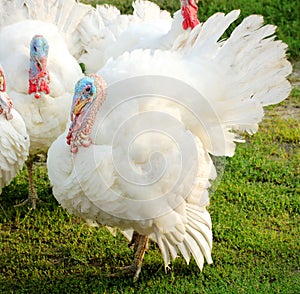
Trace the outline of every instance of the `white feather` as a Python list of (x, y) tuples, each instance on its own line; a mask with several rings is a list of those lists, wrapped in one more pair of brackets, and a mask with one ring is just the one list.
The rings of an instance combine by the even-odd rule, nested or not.
[(177, 35), (169, 50), (133, 50), (107, 62), (99, 72), (108, 84), (107, 97), (98, 114), (91, 135), (93, 144), (87, 148), (80, 147), (77, 154), (73, 155), (65, 143), (66, 132), (54, 142), (48, 151), (48, 168), (54, 194), (63, 207), (82, 216), (110, 226), (116, 226), (123, 230), (130, 229), (151, 237), (159, 245), (166, 268), (179, 251), (188, 264), (191, 254), (201, 270), (205, 260), (211, 264), (212, 236), (211, 218), (206, 208), (209, 203), (208, 190), (211, 181), (216, 177), (216, 170), (209, 155), (232, 156), (235, 150), (235, 143), (241, 141), (235, 130), (255, 131), (264, 114), (263, 105), (276, 103), (286, 98), (290, 90), (290, 86), (286, 79), (292, 68), (285, 57), (286, 46), (272, 37), (274, 26), (262, 26), (262, 17), (250, 16), (236, 28), (228, 40), (219, 40), (225, 30), (238, 17), (239, 11), (234, 11), (226, 15), (218, 13), (192, 31)]
[(29, 137), (27, 133), (24, 121), (18, 112), (12, 109), (12, 113), (13, 117), (11, 120), (7, 120), (3, 115), (0, 115), (0, 193), (1, 195), (2, 188), (10, 183), (11, 181), (23, 166), (24, 163), (27, 158), (29, 150)]

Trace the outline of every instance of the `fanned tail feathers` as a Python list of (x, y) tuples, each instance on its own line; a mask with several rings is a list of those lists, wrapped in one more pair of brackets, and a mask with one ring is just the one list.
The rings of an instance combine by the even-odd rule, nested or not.
[[(245, 18), (234, 30), (227, 40), (220, 39), (225, 31), (233, 21), (237, 19), (240, 11), (236, 10), (226, 15), (219, 13), (212, 16), (203, 24), (196, 27), (191, 33), (182, 53), (195, 64), (197, 59), (200, 65), (216, 70), (216, 83), (224, 87), (217, 95), (213, 95), (208, 99), (213, 103), (223, 125), (230, 130), (238, 130), (253, 133), (257, 131), (259, 123), (264, 115), (263, 106), (279, 103), (288, 97), (292, 87), (286, 77), (293, 71), (291, 65), (286, 58), (287, 45), (276, 39), (274, 35), (276, 27), (272, 25), (264, 25), (262, 15), (252, 15)], [(204, 87), (201, 92), (208, 91)]]
[(220, 65), (240, 73), (238, 83), (244, 86), (243, 91), (254, 99), (260, 102), (263, 106), (278, 103), (285, 99), (288, 95), (291, 89), (290, 83), (285, 79), (291, 72), (292, 68), (290, 63), (286, 60), (286, 53), (287, 45), (280, 41), (275, 41), (275, 34), (276, 27), (272, 25), (263, 25), (263, 17), (258, 15), (251, 15), (243, 20), (243, 21), (233, 32), (228, 40), (224, 43), (216, 60)]

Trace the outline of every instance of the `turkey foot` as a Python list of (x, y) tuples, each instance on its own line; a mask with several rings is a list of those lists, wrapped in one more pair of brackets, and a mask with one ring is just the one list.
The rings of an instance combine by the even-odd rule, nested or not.
[(148, 248), (148, 246), (149, 236), (141, 235), (136, 232), (134, 232), (132, 240), (130, 244), (130, 245), (134, 245), (134, 259), (132, 264), (128, 266), (122, 267), (117, 268), (119, 271), (110, 275), (112, 277), (118, 277), (124, 275), (133, 275), (133, 282), (136, 282), (138, 278), (141, 271), (142, 263), (144, 256), (145, 252)]

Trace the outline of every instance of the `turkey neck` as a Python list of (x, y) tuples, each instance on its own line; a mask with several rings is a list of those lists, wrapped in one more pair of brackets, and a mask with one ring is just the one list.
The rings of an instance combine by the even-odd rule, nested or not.
[(72, 114), (72, 121), (67, 137), (67, 144), (69, 144), (71, 148), (70, 151), (73, 153), (77, 153), (80, 146), (87, 147), (91, 145), (92, 141), (90, 137), (91, 131), (96, 119), (97, 114), (102, 104), (106, 97), (106, 85), (103, 79), (97, 75), (94, 74), (89, 76), (94, 78), (95, 84), (97, 90), (95, 98), (90, 102), (87, 103), (82, 109), (78, 115)]
[(34, 93), (34, 97), (37, 99), (41, 98), (41, 93), (50, 94), (49, 84), (50, 82), (50, 77), (47, 68), (47, 62), (49, 46), (48, 45), (48, 41), (41, 35), (35, 35), (32, 39), (30, 46), (30, 60), (29, 79), (29, 83), (28, 94)]
[(6, 90), (6, 80), (3, 69), (0, 66), (0, 115), (3, 114), (7, 120), (11, 120), (13, 117), (12, 112), (11, 114), (12, 106), (12, 102), (9, 96), (7, 95)]

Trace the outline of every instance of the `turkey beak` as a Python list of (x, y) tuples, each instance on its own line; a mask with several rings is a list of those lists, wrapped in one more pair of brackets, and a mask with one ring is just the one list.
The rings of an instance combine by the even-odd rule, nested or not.
[(81, 111), (84, 106), (85, 106), (86, 102), (83, 100), (82, 102), (79, 98), (77, 101), (76, 99), (76, 102), (73, 108), (73, 113), (76, 115), (80, 114)]
[(0, 75), (0, 90), (1, 92), (5, 91), (4, 88), (4, 80), (3, 76)]
[(83, 100), (82, 95), (78, 94), (80, 95), (74, 95), (73, 101), (74, 101), (72, 109), (72, 115), (76, 115), (75, 116), (79, 115), (82, 111), (82, 110), (85, 106), (90, 100), (88, 99), (84, 99)]
[(43, 57), (35, 57), (36, 65), (36, 66), (39, 71), (40, 72), (45, 74), (46, 76), (47, 70), (47, 56)]
[(0, 92), (5, 92), (6, 90), (6, 85), (5, 76), (3, 71), (1, 67), (0, 68)]

